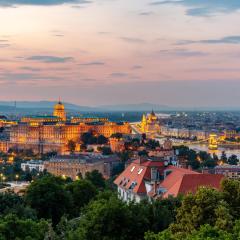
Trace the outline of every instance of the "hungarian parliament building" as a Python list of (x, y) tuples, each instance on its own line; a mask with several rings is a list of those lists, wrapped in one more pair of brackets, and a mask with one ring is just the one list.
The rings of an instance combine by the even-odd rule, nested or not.
[(131, 134), (131, 128), (129, 123), (119, 123), (111, 122), (105, 118), (93, 118), (73, 117), (69, 119), (67, 117), (64, 104), (60, 101), (54, 106), (53, 115), (47, 116), (36, 116), (24, 117), (19, 121), (8, 121), (5, 119), (0, 120), (0, 127), (6, 125), (10, 125), (9, 130), (9, 139), (4, 141), (0, 141), (0, 151), (6, 152), (9, 148), (22, 149), (31, 149), (37, 153), (44, 153), (52, 151), (56, 151), (60, 153), (66, 151), (68, 142), (73, 141), (80, 146), (80, 139), (82, 134), (90, 131), (97, 135), (102, 135), (109, 138), (114, 133)]

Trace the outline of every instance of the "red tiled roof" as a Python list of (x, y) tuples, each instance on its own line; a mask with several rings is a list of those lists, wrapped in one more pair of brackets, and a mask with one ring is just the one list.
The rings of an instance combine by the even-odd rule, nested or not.
[[(208, 187), (212, 187), (218, 189), (220, 188), (220, 184), (221, 180), (225, 177), (223, 175), (205, 174), (185, 174), (181, 176), (180, 175), (179, 179), (168, 188), (167, 187), (167, 192), (165, 192), (163, 197), (165, 198), (169, 196), (177, 196), (180, 194), (184, 194), (184, 195), (191, 192), (191, 193), (195, 193), (199, 187), (203, 186)], [(163, 182), (160, 186), (166, 186), (165, 181), (168, 181), (168, 177)], [(169, 175), (174, 174), (174, 172)]]
[(165, 179), (161, 184), (162, 187), (166, 189), (170, 189), (183, 175), (188, 174), (200, 174), (200, 173), (187, 169), (175, 167), (173, 166), (169, 166), (165, 169), (168, 170), (172, 171), (171, 172)]
[(132, 184), (136, 183), (132, 190), (133, 190), (134, 193), (145, 193), (146, 195), (146, 189), (144, 180), (150, 180), (151, 176), (151, 167), (156, 167), (163, 172), (164, 168), (164, 164), (163, 162), (155, 161), (147, 161), (140, 163), (139, 164), (139, 160), (137, 160), (133, 162), (118, 176), (114, 182), (117, 185), (123, 188), (128, 189), (130, 188)]
[[(114, 182), (118, 186), (127, 190), (131, 188), (133, 192), (139, 194), (148, 194), (145, 185), (145, 181), (151, 180), (151, 168), (156, 167), (162, 176), (165, 171), (171, 171), (166, 177), (160, 184), (160, 188), (167, 190), (163, 195), (164, 199), (165, 198), (171, 195), (176, 196), (180, 194), (185, 194), (189, 192), (195, 193), (197, 189), (201, 186), (207, 186), (219, 189), (221, 180), (225, 176), (221, 175), (203, 174), (190, 170), (173, 166), (164, 167), (164, 162), (160, 161), (147, 161), (140, 163), (138, 159), (129, 165), (116, 179)], [(150, 197), (154, 197), (157, 193), (152, 189), (148, 193)], [(159, 181), (158, 184), (159, 187)]]

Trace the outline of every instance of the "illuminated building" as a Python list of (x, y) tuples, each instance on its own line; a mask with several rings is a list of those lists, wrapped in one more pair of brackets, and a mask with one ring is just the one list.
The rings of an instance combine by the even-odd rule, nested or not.
[(111, 151), (114, 152), (123, 152), (125, 149), (125, 143), (123, 139), (121, 137), (120, 139), (118, 138), (112, 137), (114, 138), (111, 138), (109, 139)]
[(226, 177), (232, 179), (240, 179), (240, 166), (238, 165), (223, 165), (221, 166), (216, 166), (214, 170), (214, 173), (217, 174), (222, 174)]
[(6, 141), (0, 141), (0, 152), (4, 152), (4, 153), (8, 152), (9, 146), (8, 142)]
[(155, 133), (160, 131), (160, 127), (159, 123), (158, 118), (154, 112), (153, 110), (151, 113), (146, 116), (145, 114), (143, 115), (141, 123), (141, 131), (144, 133)]
[(129, 123), (118, 123), (110, 122), (104, 118), (74, 118), (69, 121), (66, 118), (66, 114), (64, 106), (60, 101), (54, 106), (53, 116), (40, 116), (26, 117), (22, 118), (18, 124), (11, 126), (10, 135), (9, 147), (13, 148), (22, 149), (31, 149), (37, 153), (42, 153), (52, 151), (62, 152), (66, 152), (68, 147), (67, 144), (71, 140), (79, 144), (80, 142), (81, 135), (86, 132), (92, 131), (95, 135), (104, 135), (105, 137), (109, 137), (115, 133), (120, 133), (127, 134), (131, 133), (131, 128)]
[(59, 99), (59, 101), (54, 107), (54, 109), (53, 116), (58, 118), (62, 120), (62, 121), (66, 121), (66, 119), (67, 119), (64, 105)]
[(230, 130), (232, 129), (228, 129), (224, 131), (224, 135), (225, 139), (235, 139), (237, 135), (237, 133), (235, 129)]
[(25, 163), (21, 163), (21, 169), (24, 171), (30, 171), (30, 172), (34, 170), (38, 172), (43, 172), (44, 170), (44, 166), (43, 161), (39, 160), (31, 160)]
[(110, 178), (112, 170), (115, 164), (119, 164), (119, 159), (116, 155), (105, 156), (101, 154), (79, 154), (81, 155), (58, 156), (53, 158), (48, 161), (44, 162), (44, 168), (50, 173), (56, 176), (69, 177), (74, 180), (78, 180), (80, 174), (84, 178), (86, 173), (96, 170), (102, 174), (106, 178)]

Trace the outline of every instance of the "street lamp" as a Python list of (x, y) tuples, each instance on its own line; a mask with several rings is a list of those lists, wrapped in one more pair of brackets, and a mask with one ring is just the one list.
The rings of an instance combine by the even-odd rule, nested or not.
[(19, 178), (19, 175), (17, 174), (15, 175), (16, 183), (16, 185)]

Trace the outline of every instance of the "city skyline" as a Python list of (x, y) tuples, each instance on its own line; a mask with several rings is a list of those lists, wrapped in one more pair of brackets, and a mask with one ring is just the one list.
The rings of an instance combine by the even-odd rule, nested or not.
[(197, 106), (224, 107), (238, 107), (240, 81), (239, 76), (240, 70), (238, 66), (240, 51), (240, 33), (238, 27), (240, 20), (240, 2), (235, 0), (230, 1), (220, 0), (207, 1), (193, 0), (174, 1), (134, 0), (129, 1), (125, 0), (44, 0), (12, 0), (8, 1), (0, 0), (0, 21), (4, 23), (0, 27), (0, 72), (1, 100), (55, 100), (60, 96), (65, 101), (83, 105), (93, 106), (111, 104), (119, 104), (148, 102), (165, 105), (187, 107)]

